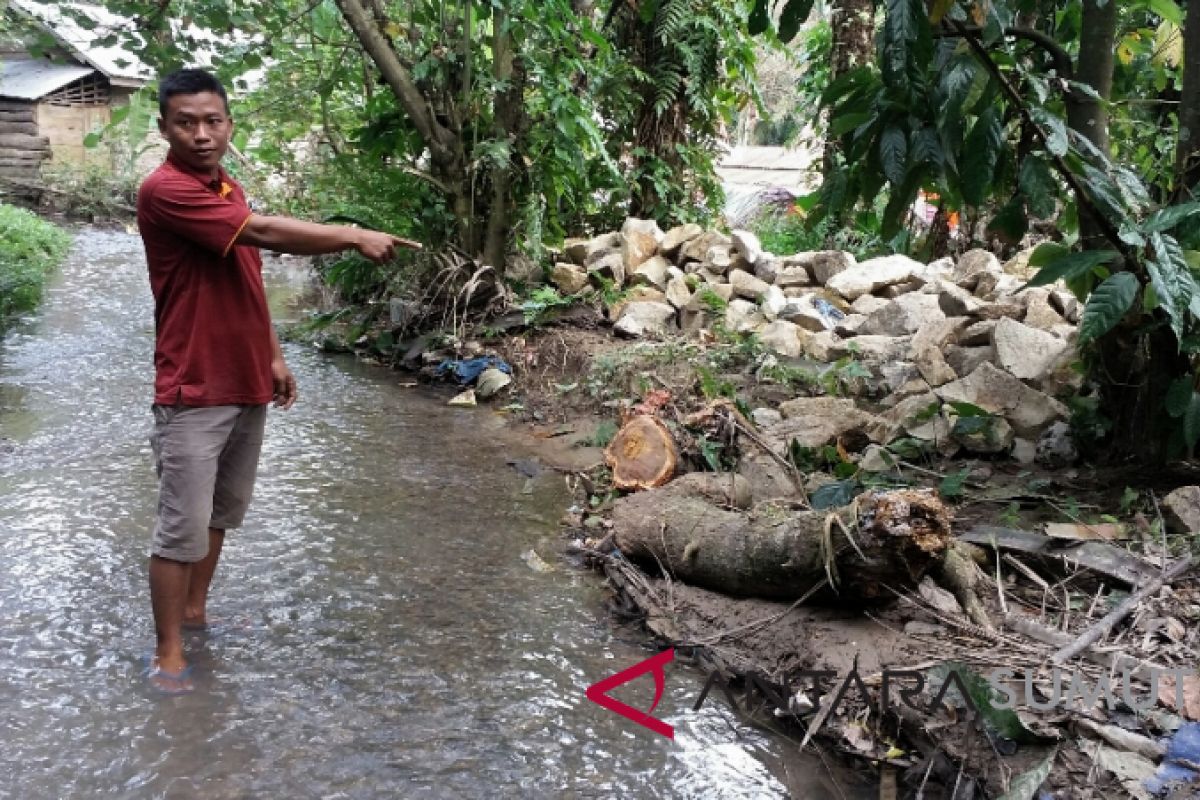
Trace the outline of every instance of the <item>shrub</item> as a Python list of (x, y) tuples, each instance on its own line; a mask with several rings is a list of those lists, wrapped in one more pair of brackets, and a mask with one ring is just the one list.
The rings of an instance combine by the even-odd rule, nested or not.
[(64, 258), (69, 247), (70, 237), (65, 231), (39, 218), (31, 212), (11, 206), (0, 204), (0, 327), (5, 326), (14, 316), (33, 310), (40, 301), (47, 276)]

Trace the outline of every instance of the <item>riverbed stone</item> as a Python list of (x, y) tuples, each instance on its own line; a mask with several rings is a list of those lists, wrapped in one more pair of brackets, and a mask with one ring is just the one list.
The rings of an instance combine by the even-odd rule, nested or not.
[(1022, 380), (1033, 381), (1047, 377), (1070, 347), (1068, 343), (1047, 332), (1033, 328), (1012, 319), (1005, 318), (998, 321), (992, 333), (992, 344), (995, 350), (995, 365)]
[(782, 421), (784, 416), (776, 409), (765, 407), (759, 407), (751, 410), (751, 419), (756, 426), (763, 427), (768, 426)]
[(584, 238), (574, 237), (565, 240), (563, 245), (562, 252), (564, 256), (576, 265), (583, 266), (588, 253), (588, 248), (589, 240)]
[(589, 256), (587, 270), (590, 276), (598, 276), (613, 283), (618, 288), (623, 287), (625, 282), (625, 260), (623, 254), (618, 250), (604, 252), (595, 258)]
[(849, 398), (815, 397), (811, 398), (796, 398), (781, 404), (780, 409), (785, 421), (766, 429), (771, 436), (785, 444), (794, 438), (802, 446), (814, 448), (833, 443), (838, 437), (854, 432), (863, 432), (875, 420), (872, 415), (858, 408), (854, 400)]
[(808, 266), (813, 277), (820, 285), (826, 285), (833, 276), (852, 268), (858, 263), (852, 254), (838, 250), (825, 250), (811, 252)]
[(898, 298), (892, 302), (869, 315), (868, 319), (861, 329), (861, 334), (891, 336), (901, 336), (914, 333), (924, 326), (944, 320), (946, 315), (939, 306), (939, 297), (921, 293), (911, 293)]
[(957, 337), (956, 343), (965, 347), (972, 347), (991, 346), (993, 331), (998, 323), (996, 319), (975, 322), (965, 327)]
[(1035, 450), (1035, 461), (1039, 464), (1050, 469), (1058, 469), (1075, 463), (1079, 456), (1072, 432), (1068, 423), (1064, 421), (1058, 421), (1046, 428), (1038, 438)]
[(674, 259), (683, 245), (704, 234), (704, 229), (699, 225), (692, 222), (669, 229), (665, 234), (659, 245), (660, 253), (666, 257)]
[(588, 286), (589, 280), (587, 270), (577, 264), (565, 262), (559, 262), (553, 265), (551, 273), (551, 281), (562, 295), (572, 295), (578, 293)]
[(957, 373), (949, 366), (941, 349), (933, 346), (927, 346), (914, 353), (914, 362), (922, 378), (932, 387), (940, 386), (958, 379)]
[(626, 237), (634, 233), (648, 236), (653, 239), (656, 247), (664, 239), (665, 235), (655, 220), (651, 219), (642, 219), (633, 217), (629, 217), (622, 223), (621, 234)]
[(938, 284), (937, 296), (939, 307), (947, 316), (970, 316), (976, 313), (984, 303), (966, 290), (954, 283), (945, 281)]
[(648, 335), (664, 335), (675, 328), (675, 308), (668, 303), (651, 301), (634, 301), (625, 305), (618, 320), (613, 327), (615, 332), (632, 337), (642, 337)]
[(734, 293), (737, 296), (756, 301), (766, 293), (770, 285), (752, 274), (743, 270), (737, 269), (730, 272), (728, 277)]
[(1051, 292), (1043, 290), (1033, 289), (1025, 304), (1026, 311), (1022, 321), (1030, 327), (1050, 332), (1059, 326), (1068, 324), (1065, 318), (1055, 309), (1050, 300)]
[(670, 262), (663, 256), (655, 255), (645, 261), (635, 268), (630, 275), (630, 283), (637, 285), (649, 285), (664, 291), (668, 281), (668, 270), (671, 266)]
[(804, 346), (806, 341), (812, 334), (793, 323), (781, 320), (776, 320), (767, 324), (758, 331), (757, 335), (761, 344), (770, 351), (779, 355), (791, 358), (800, 358), (804, 353)]
[(687, 241), (679, 248), (677, 260), (677, 264), (682, 265), (688, 262), (705, 262), (708, 257), (710, 249), (716, 246), (731, 247), (730, 239), (719, 232), (709, 231), (701, 234)]
[(778, 271), (774, 280), (775, 285), (785, 289), (795, 287), (810, 287), (812, 284), (812, 279), (808, 271), (805, 267), (798, 265), (784, 265)]
[(959, 377), (971, 374), (981, 364), (992, 361), (994, 357), (994, 350), (990, 345), (970, 347), (951, 344), (946, 346), (943, 351), (943, 355), (947, 363)]
[(835, 323), (820, 312), (814, 304), (815, 295), (808, 294), (798, 298), (789, 298), (778, 314), (779, 318), (792, 322), (811, 332), (819, 332), (831, 329)]
[(867, 294), (859, 297), (850, 304), (850, 310), (854, 313), (868, 316), (882, 308), (886, 307), (890, 302), (886, 299)]
[(979, 454), (995, 454), (1007, 452), (1014, 442), (1015, 434), (1009, 422), (1001, 416), (983, 419), (978, 426), (968, 431), (959, 426), (955, 426), (954, 417), (950, 420), (952, 436), (967, 452)]
[(955, 265), (951, 278), (956, 284), (973, 290), (977, 284), (978, 276), (984, 273), (991, 273), (997, 275), (1001, 274), (1001, 265), (996, 256), (989, 251), (977, 247), (962, 254)]
[(872, 442), (886, 445), (912, 428), (919, 428), (929, 419), (936, 414), (940, 404), (936, 395), (929, 391), (905, 398), (875, 418), (866, 431)]
[(1164, 518), (1169, 531), (1178, 534), (1195, 534), (1200, 533), (1200, 486), (1191, 485), (1177, 488), (1167, 494), (1162, 503)]
[(625, 274), (630, 277), (635, 270), (655, 255), (657, 251), (657, 243), (652, 235), (636, 230), (631, 230), (627, 233), (622, 234), (622, 245), (621, 250)]
[(714, 244), (707, 249), (703, 262), (703, 268), (712, 273), (723, 276), (730, 272), (735, 260), (735, 256), (732, 244)]
[(827, 288), (831, 289), (850, 302), (866, 294), (872, 293), (887, 286), (905, 282), (911, 277), (920, 264), (909, 257), (898, 254), (874, 258), (857, 264), (833, 275), (826, 284)]
[(746, 230), (733, 230), (730, 236), (735, 251), (752, 266), (763, 252), (762, 244), (756, 234)]
[(778, 286), (769, 285), (760, 299), (760, 308), (765, 318), (769, 321), (773, 321), (779, 318), (780, 312), (787, 306), (789, 299)]
[(817, 362), (827, 363), (837, 360), (831, 353), (843, 342), (832, 330), (822, 330), (811, 337), (806, 344), (806, 353)]
[(959, 401), (973, 404), (990, 413), (1001, 415), (1008, 419), (1017, 434), (1028, 437), (1038, 435), (1056, 420), (1065, 419), (1068, 415), (1068, 409), (1060, 402), (1028, 386), (1019, 379), (985, 361), (967, 376), (937, 388), (936, 393), (945, 402)]
[(727, 304), (725, 315), (725, 324), (728, 330), (737, 333), (753, 332), (766, 323), (766, 319), (761, 313), (755, 303), (741, 298), (735, 298)]
[(683, 308), (689, 305), (692, 298), (692, 293), (688, 285), (686, 278), (682, 275), (677, 275), (670, 278), (667, 283), (665, 294), (668, 302), (677, 308)]
[(775, 283), (781, 267), (779, 259), (771, 253), (763, 251), (753, 263), (753, 274), (757, 277), (771, 284)]

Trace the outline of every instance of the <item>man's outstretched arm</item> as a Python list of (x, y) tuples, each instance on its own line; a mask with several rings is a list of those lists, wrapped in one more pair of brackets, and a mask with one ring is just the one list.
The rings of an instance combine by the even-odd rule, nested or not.
[(422, 249), (419, 243), (386, 233), (347, 226), (319, 224), (283, 217), (252, 214), (235, 239), (236, 244), (248, 245), (296, 255), (315, 255), (354, 249), (371, 261), (382, 263), (392, 260), (398, 247)]

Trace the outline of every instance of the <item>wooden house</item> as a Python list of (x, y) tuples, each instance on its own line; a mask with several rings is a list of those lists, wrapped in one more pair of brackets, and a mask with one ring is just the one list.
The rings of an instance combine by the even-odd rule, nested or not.
[[(113, 107), (128, 103), (130, 95), (147, 82), (150, 71), (133, 56), (113, 47), (94, 46), (99, 30), (110, 30), (121, 23), (99, 7), (74, 3), (71, 14), (66, 12), (66, 4), (45, 4), (29, 0), (9, 0), (8, 15), (30, 34), (48, 34), (56, 45), (33, 56), (29, 36), (15, 36), (0, 42), (0, 189), (36, 185), (45, 160), (80, 163), (108, 156), (84, 147), (84, 136), (109, 122)], [(94, 24), (90, 27), (79, 24), (77, 16), (84, 13)]]

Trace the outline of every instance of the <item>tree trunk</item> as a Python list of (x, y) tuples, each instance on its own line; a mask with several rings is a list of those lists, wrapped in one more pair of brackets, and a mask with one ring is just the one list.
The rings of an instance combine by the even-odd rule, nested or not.
[(800, 597), (835, 575), (836, 602), (848, 605), (875, 604), (893, 597), (887, 586), (900, 590), (913, 587), (952, 542), (949, 513), (932, 492), (907, 490), (862, 495), (856, 505), (836, 510), (848, 531), (830, 519), (834, 511), (781, 511), (744, 514), (728, 506), (749, 504), (748, 482), (739, 476), (692, 472), (659, 489), (643, 491), (618, 500), (614, 507), (614, 542), (625, 556), (657, 573), (664, 569), (678, 580), (731, 595), (789, 599)]
[(1178, 185), (1175, 193), (1178, 201), (1200, 199), (1200, 1), (1192, 0), (1188, 4), (1187, 16), (1183, 33), (1184, 45), (1184, 59), (1181, 101), (1179, 107), (1179, 135), (1176, 159)]
[(519, 158), (517, 145), (524, 100), (523, 95), (525, 71), (514, 57), (512, 37), (508, 29), (508, 14), (500, 9), (495, 9), (493, 15), (493, 77), (508, 87), (494, 96), (493, 126), (495, 138), (509, 142), (509, 157), (504, 164), (494, 165), (490, 171), (491, 197), (482, 257), (483, 263), (493, 267), (502, 275), (504, 270), (511, 224), (510, 214), (511, 208), (510, 189)]
[(441, 124), (433, 113), (431, 99), (425, 97), (380, 27), (388, 21), (382, 17), (382, 8), (373, 2), (374, 16), (357, 0), (336, 0), (339, 9), (367, 55), (379, 70), (389, 88), (410, 119), (431, 155), (431, 172), (447, 195), (447, 201), (458, 222), (460, 243), (471, 254), (478, 253), (479, 248), (471, 226), (472, 212), (466, 146), (461, 134)]
[[(833, 5), (831, 24), (831, 82), (853, 69), (871, 61), (874, 55), (874, 26), (875, 0), (836, 0)], [(835, 156), (839, 149), (836, 139), (827, 136), (824, 144), (823, 171), (826, 177), (836, 165)]]
[[(1080, 40), (1080, 51), (1075, 71), (1075, 80), (1089, 86), (1106, 102), (1111, 96), (1114, 67), (1114, 50), (1118, 17), (1118, 4), (1112, 0), (1084, 0)], [(1067, 92), (1067, 120), (1070, 128), (1092, 143), (1099, 151), (1109, 155), (1109, 124), (1108, 113), (1104, 103), (1078, 92)], [(1087, 209), (1080, 205), (1080, 226), (1081, 242), (1086, 249), (1104, 248), (1107, 242), (1098, 223)]]
[(1111, 454), (1128, 457), (1150, 469), (1159, 469), (1165, 464), (1171, 440), (1179, 421), (1170, 418), (1164, 411), (1163, 402), (1172, 381), (1190, 370), (1187, 358), (1180, 354), (1175, 336), (1168, 326), (1162, 325), (1146, 334), (1137, 337), (1125, 327), (1119, 326), (1099, 341), (1097, 349), (1100, 366), (1092, 373), (1102, 377), (1102, 408), (1111, 418), (1112, 440), (1105, 449)]

